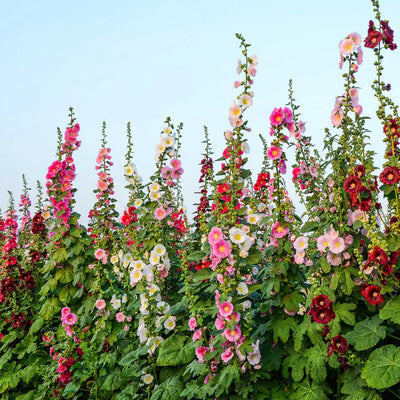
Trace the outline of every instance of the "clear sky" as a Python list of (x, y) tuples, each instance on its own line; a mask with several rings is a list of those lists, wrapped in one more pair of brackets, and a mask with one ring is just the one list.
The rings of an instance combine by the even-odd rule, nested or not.
[[(257, 134), (268, 134), (268, 117), (274, 107), (283, 106), (287, 101), (287, 85), (290, 78), (294, 81), (295, 96), (301, 107), (302, 117), (307, 123), (307, 131), (321, 149), (325, 127), (330, 125), (329, 117), (336, 97), (342, 93), (341, 72), (338, 67), (339, 57), (338, 44), (348, 33), (356, 31), (365, 37), (369, 21), (373, 16), (371, 3), (367, 0), (345, 0), (325, 1), (307, 0), (199, 1), (157, 0), (139, 1), (134, 0), (104, 1), (0, 0), (0, 117), (0, 208), (4, 211), (8, 204), (7, 190), (11, 190), (18, 201), (22, 188), (22, 173), (34, 189), (38, 180), (45, 184), (45, 174), (56, 154), (56, 127), (64, 129), (68, 121), (68, 107), (73, 106), (80, 124), (82, 145), (76, 154), (77, 178), (77, 211), (85, 218), (94, 200), (93, 190), (96, 186), (95, 158), (99, 148), (102, 121), (106, 121), (108, 137), (114, 163), (112, 174), (116, 182), (116, 196), (121, 211), (127, 198), (123, 174), (127, 122), (131, 121), (133, 129), (135, 162), (142, 177), (146, 181), (154, 169), (155, 147), (166, 116), (171, 116), (175, 123), (184, 122), (182, 160), (185, 171), (183, 179), (184, 195), (188, 210), (195, 201), (203, 136), (203, 124), (208, 126), (217, 159), (223, 149), (223, 131), (229, 129), (228, 110), (237, 92), (232, 86), (237, 77), (235, 70), (240, 53), (235, 33), (240, 31), (252, 45), (251, 52), (258, 55), (259, 64), (254, 86), (254, 106), (245, 113), (253, 130), (248, 136), (251, 150), (250, 165), (255, 173), (261, 167), (262, 147)], [(366, 49), (364, 61), (359, 73), (360, 101), (365, 113), (373, 117), (376, 104), (370, 86), (373, 76), (373, 52)], [(400, 99), (399, 51), (386, 51), (384, 80), (391, 83), (393, 99)], [(395, 32), (395, 42), (400, 43), (400, 2), (396, 0), (381, 0), (381, 11)], [(382, 137), (381, 127), (371, 120), (371, 141), (381, 161), (383, 147), (378, 145)]]

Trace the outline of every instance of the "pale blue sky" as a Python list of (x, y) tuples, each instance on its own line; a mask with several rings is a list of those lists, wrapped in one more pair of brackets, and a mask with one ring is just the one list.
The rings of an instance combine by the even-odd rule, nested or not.
[[(184, 122), (183, 141), (184, 192), (187, 208), (198, 199), (193, 193), (197, 189), (203, 125), (207, 125), (218, 157), (223, 149), (223, 131), (229, 128), (228, 109), (237, 92), (233, 87), (236, 66), (240, 53), (234, 32), (241, 32), (252, 45), (251, 51), (260, 58), (254, 86), (254, 106), (246, 113), (253, 131), (248, 136), (251, 149), (250, 164), (255, 173), (260, 166), (263, 153), (257, 133), (268, 133), (268, 117), (272, 109), (287, 103), (287, 82), (292, 77), (297, 98), (310, 135), (320, 147), (336, 96), (342, 93), (341, 72), (338, 68), (338, 42), (350, 32), (357, 31), (365, 38), (369, 21), (373, 16), (369, 0), (317, 1), (313, 0), (195, 1), (84, 1), (73, 0), (66, 2), (43, 0), (31, 1), (0, 0), (0, 78), (2, 93), (0, 100), (0, 207), (4, 211), (8, 203), (7, 190), (11, 190), (18, 200), (22, 187), (21, 177), (24, 172), (31, 187), (35, 187), (37, 178), (44, 184), (47, 167), (54, 159), (56, 148), (56, 127), (66, 127), (69, 106), (73, 106), (81, 129), (82, 146), (76, 154), (77, 174), (77, 211), (85, 218), (95, 198), (92, 192), (96, 185), (95, 158), (99, 148), (102, 120), (106, 121), (109, 143), (115, 165), (111, 173), (115, 179), (118, 206), (121, 210), (127, 197), (122, 174), (126, 140), (126, 122), (132, 121), (136, 164), (142, 177), (146, 180), (154, 169), (154, 149), (166, 116), (171, 116), (174, 122)], [(373, 64), (372, 51), (365, 51), (365, 60), (359, 72), (360, 100), (366, 113), (373, 114), (376, 103), (370, 88)], [(400, 78), (398, 72), (400, 54), (387, 51), (385, 77), (392, 85), (392, 95), (399, 100)], [(400, 1), (382, 0), (381, 9), (395, 31), (395, 41), (400, 42)], [(381, 153), (383, 148), (376, 145), (382, 137), (381, 127), (372, 121), (369, 126), (372, 131), (374, 147)]]

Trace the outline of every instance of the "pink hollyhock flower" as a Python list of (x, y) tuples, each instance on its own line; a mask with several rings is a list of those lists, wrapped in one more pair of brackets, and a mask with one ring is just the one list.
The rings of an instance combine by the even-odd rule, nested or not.
[(210, 232), (208, 236), (208, 240), (211, 246), (212, 246), (217, 243), (221, 240), (223, 239), (223, 234), (221, 229), (217, 227), (213, 227)]
[(282, 154), (282, 150), (281, 148), (274, 145), (273, 145), (267, 149), (267, 155), (269, 159), (274, 160), (280, 158), (280, 157)]
[(107, 190), (108, 186), (107, 182), (103, 181), (104, 180), (99, 179), (97, 185), (97, 186), (100, 191), (104, 191)]
[(199, 329), (197, 329), (194, 333), (192, 337), (192, 341), (194, 342), (201, 339), (202, 335), (202, 331), (199, 327)]
[(342, 40), (339, 44), (339, 47), (340, 53), (344, 55), (348, 55), (352, 53), (354, 51), (356, 44), (354, 40), (350, 38)]
[(240, 118), (241, 115), (243, 110), (242, 109), (239, 105), (238, 106), (234, 100), (229, 110), (229, 119), (235, 119)]
[(95, 304), (95, 307), (99, 310), (101, 310), (105, 308), (106, 307), (106, 303), (104, 299), (98, 299)]
[(174, 171), (175, 170), (179, 170), (181, 167), (181, 161), (178, 159), (172, 159), (170, 162), (170, 164)]
[(72, 337), (74, 333), (74, 332), (71, 327), (70, 325), (67, 325), (63, 328), (65, 329), (65, 333), (70, 337)]
[(304, 263), (305, 259), (304, 257), (305, 255), (304, 251), (299, 251), (301, 252), (297, 252), (294, 257), (294, 262), (299, 265)]
[(61, 311), (61, 319), (62, 321), (65, 317), (67, 315), (71, 312), (69, 307), (64, 307)]
[(224, 284), (224, 279), (222, 274), (217, 274), (217, 278), (218, 282), (222, 285)]
[(297, 252), (302, 251), (308, 248), (308, 238), (304, 237), (305, 236), (300, 236), (294, 241), (293, 246), (294, 248)]
[(281, 225), (279, 221), (276, 221), (272, 226), (272, 237), (275, 238), (282, 238), (288, 234), (289, 228), (286, 228)]
[(208, 348), (204, 346), (198, 346), (195, 351), (197, 357), (200, 363), (203, 363), (204, 361), (204, 357), (208, 350)]
[(230, 244), (226, 241), (222, 239), (213, 245), (212, 249), (214, 254), (219, 258), (222, 258), (220, 259), (227, 257), (231, 254), (231, 248)]
[(70, 326), (76, 324), (78, 319), (77, 320), (77, 316), (73, 313), (70, 313), (64, 316), (63, 321), (66, 325)]
[(292, 123), (293, 115), (293, 114), (290, 108), (286, 107), (284, 107), (282, 111), (282, 112), (284, 116), (284, 121), (287, 125), (288, 124)]
[(100, 248), (96, 250), (94, 255), (97, 260), (101, 260), (102, 259), (107, 256), (106, 255), (105, 250), (104, 250)]
[(184, 172), (183, 168), (179, 168), (181, 169), (173, 170), (171, 173), (171, 178), (174, 179), (179, 179), (183, 173)]
[(125, 316), (123, 312), (118, 312), (116, 315), (116, 320), (119, 322), (124, 322), (125, 318)]
[(237, 88), (240, 86), (241, 86), (241, 82), (239, 81), (235, 81), (234, 83), (234, 87)]
[(286, 164), (284, 160), (282, 159), (280, 159), (278, 165), (278, 167), (282, 174), (286, 174)]
[(161, 174), (164, 179), (168, 179), (170, 177), (172, 169), (168, 166), (166, 166), (161, 169)]
[(353, 32), (348, 35), (350, 39), (352, 39), (355, 43), (355, 45), (360, 45), (361, 43), (361, 36), (360, 34), (356, 32)]
[(333, 266), (339, 266), (341, 263), (341, 256), (333, 253), (330, 250), (327, 255), (327, 261)]
[(225, 301), (220, 304), (218, 309), (221, 316), (225, 318), (231, 315), (233, 311), (233, 306), (231, 302)]
[(239, 322), (241, 317), (240, 313), (233, 311), (232, 312), (229, 316), (226, 317), (227, 322), (228, 321), (230, 321), (234, 319), (237, 322)]
[(331, 252), (335, 254), (339, 254), (344, 251), (345, 247), (345, 243), (342, 237), (337, 236), (339, 237), (334, 238), (330, 240), (328, 245)]
[(354, 112), (359, 115), (361, 114), (363, 109), (361, 105), (356, 105), (353, 109)]
[(234, 353), (233, 353), (231, 348), (229, 347), (222, 353), (221, 358), (225, 363), (229, 362), (233, 357)]
[(299, 176), (301, 171), (299, 167), (295, 167), (294, 169), (293, 167), (292, 174), (294, 179), (298, 177)]
[(332, 111), (331, 116), (331, 121), (333, 125), (333, 126), (337, 127), (341, 126), (344, 114), (341, 108), (336, 108)]
[(196, 329), (197, 325), (197, 323), (196, 318), (192, 317), (193, 318), (190, 318), (188, 323), (189, 327), (190, 330), (193, 331)]
[(154, 215), (156, 219), (160, 221), (166, 217), (167, 215), (167, 214), (166, 210), (162, 207), (158, 207), (154, 212)]
[(217, 318), (215, 322), (215, 327), (219, 330), (221, 330), (225, 328), (225, 321), (223, 319), (219, 318)]
[(329, 235), (325, 234), (317, 238), (317, 247), (319, 251), (324, 252), (329, 245), (330, 238)]
[(360, 65), (362, 64), (363, 60), (363, 51), (360, 45), (357, 49), (357, 55), (358, 53), (357, 60), (357, 64)]
[(239, 340), (241, 337), (241, 331), (239, 325), (235, 325), (233, 329), (230, 328), (226, 329), (223, 333), (223, 337), (224, 335), (225, 339), (231, 342), (235, 342)]
[(284, 122), (285, 116), (283, 111), (282, 108), (275, 108), (272, 112), (270, 116), (270, 121), (272, 126), (276, 126), (280, 125)]

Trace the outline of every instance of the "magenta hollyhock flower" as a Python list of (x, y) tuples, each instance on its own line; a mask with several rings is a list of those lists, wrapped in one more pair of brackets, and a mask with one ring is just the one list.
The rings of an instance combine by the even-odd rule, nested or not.
[(218, 310), (220, 315), (225, 318), (231, 315), (234, 309), (232, 303), (227, 301), (223, 301), (219, 306)]
[(174, 171), (175, 170), (179, 170), (181, 167), (181, 161), (178, 159), (172, 159), (170, 162), (170, 164)]
[(282, 109), (283, 108), (275, 108), (272, 112), (270, 116), (270, 119), (271, 125), (276, 126), (280, 125), (284, 122), (285, 118), (285, 115)]
[(227, 257), (231, 254), (231, 248), (230, 243), (222, 239), (213, 245), (213, 247), (212, 247), (214, 255), (221, 259)]
[(284, 122), (287, 124), (291, 124), (293, 121), (293, 114), (291, 109), (287, 107), (284, 107), (282, 111), (284, 116)]
[(215, 327), (219, 330), (221, 330), (225, 328), (225, 324), (226, 324), (224, 320), (220, 318), (217, 318), (215, 322)]
[(201, 339), (202, 335), (202, 329), (200, 328), (198, 329), (194, 332), (194, 333), (192, 337), (192, 341), (194, 342)]
[(226, 363), (230, 361), (233, 357), (234, 353), (233, 353), (231, 348), (230, 347), (226, 349), (225, 350), (221, 356), (222, 361), (224, 361)]
[(233, 329), (231, 328), (227, 328), (223, 333), (223, 337), (224, 335), (225, 339), (231, 342), (235, 342), (239, 340), (241, 337), (241, 331), (239, 325), (235, 325)]
[(274, 160), (279, 159), (282, 154), (282, 150), (281, 148), (274, 145), (271, 145), (267, 150), (267, 155), (269, 159)]
[(74, 313), (70, 313), (64, 316), (63, 321), (66, 325), (70, 326), (76, 324), (78, 319), (76, 315)]
[(188, 323), (189, 325), (190, 330), (193, 331), (194, 331), (197, 326), (197, 323), (196, 318), (192, 317), (193, 318), (190, 318)]
[(300, 174), (301, 171), (299, 167), (294, 167), (292, 171), (293, 179), (297, 178)]
[(63, 320), (67, 314), (68, 315), (71, 312), (69, 307), (64, 307), (61, 311), (61, 319)]
[(279, 159), (278, 167), (282, 174), (286, 174), (286, 172), (287, 170), (285, 161), (282, 158), (280, 161)]
[(204, 357), (208, 350), (208, 348), (204, 346), (198, 346), (195, 351), (197, 357), (200, 363), (203, 363), (204, 361)]
[(98, 299), (95, 304), (95, 307), (99, 310), (101, 310), (105, 308), (106, 307), (106, 303), (104, 299)]
[(208, 240), (211, 246), (223, 239), (223, 234), (221, 229), (217, 227), (214, 226), (211, 230), (208, 236)]
[(277, 238), (282, 238), (288, 234), (289, 228), (286, 227), (286, 228), (281, 225), (279, 221), (276, 221), (272, 226), (272, 232), (271, 230), (272, 236), (272, 237)]

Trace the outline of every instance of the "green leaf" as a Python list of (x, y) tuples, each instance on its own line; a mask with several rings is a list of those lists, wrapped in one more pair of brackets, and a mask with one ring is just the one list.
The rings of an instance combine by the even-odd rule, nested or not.
[(57, 248), (59, 249), (55, 250), (53, 257), (54, 259), (57, 263), (61, 263), (63, 261), (67, 258), (67, 252), (65, 248)]
[(273, 330), (273, 339), (276, 344), (280, 338), (284, 344), (287, 342), (289, 338), (290, 330), (295, 331), (297, 327), (297, 324), (294, 318), (287, 316), (279, 315), (281, 316), (274, 316), (271, 321), (269, 328), (269, 330)]
[(368, 386), (378, 389), (384, 389), (399, 383), (400, 379), (400, 347), (390, 344), (377, 349), (372, 352), (363, 369), (361, 375), (367, 382)]
[(309, 221), (305, 222), (300, 231), (300, 232), (305, 233), (307, 233), (315, 230), (319, 227), (319, 223), (315, 221)]
[(290, 312), (294, 311), (298, 312), (299, 310), (299, 303), (305, 302), (304, 301), (304, 295), (298, 292), (294, 291), (293, 291), (283, 297), (282, 302), (283, 306)]
[(43, 317), (46, 321), (50, 319), (57, 313), (61, 310), (61, 306), (59, 301), (57, 297), (53, 297), (46, 300), (38, 314)]
[(379, 317), (384, 320), (388, 319), (397, 324), (400, 324), (400, 297), (397, 297), (397, 298), (393, 300), (389, 300), (380, 312)]
[(44, 320), (41, 316), (37, 317), (31, 326), (29, 332), (29, 334), (32, 334), (37, 332), (41, 329), (44, 324)]
[(189, 253), (187, 258), (189, 262), (190, 261), (195, 262), (197, 263), (205, 257), (207, 256), (207, 252), (203, 251), (194, 251)]
[(321, 341), (319, 344), (307, 350), (305, 354), (308, 360), (310, 367), (310, 375), (312, 379), (316, 382), (320, 383), (324, 382), (327, 376), (326, 366), (327, 358), (327, 344)]
[(331, 280), (330, 287), (332, 290), (336, 290), (338, 286), (339, 280), (341, 276), (343, 273), (342, 269), (340, 269), (336, 268), (334, 273), (332, 276)]
[(315, 382), (309, 382), (308, 378), (300, 383), (295, 383), (294, 385), (296, 392), (291, 395), (290, 399), (293, 400), (329, 400), (325, 393), (324, 387), (320, 385)]
[(73, 267), (65, 267), (61, 268), (56, 272), (55, 278), (59, 281), (64, 284), (66, 284), (72, 281), (74, 277)]
[(375, 316), (371, 319), (367, 319), (362, 321), (358, 323), (354, 326), (354, 330), (346, 334), (345, 337), (351, 345), (353, 345), (357, 351), (361, 351), (366, 350), (374, 346), (382, 339), (386, 338), (386, 331), (385, 327), (381, 326), (382, 320), (377, 316)]
[(355, 323), (355, 317), (354, 313), (350, 312), (350, 310), (355, 310), (357, 306), (353, 303), (337, 303), (333, 305), (333, 309), (337, 317), (339, 317), (341, 321), (342, 321), (348, 325), (354, 325)]
[(156, 366), (172, 366), (184, 364), (187, 364), (193, 360), (195, 356), (194, 345), (189, 341), (187, 341), (186, 337), (177, 335), (176, 334), (171, 336), (164, 341), (160, 344), (157, 350), (157, 355)]
[(234, 364), (229, 364), (223, 368), (222, 372), (219, 379), (219, 383), (226, 388), (230, 387), (232, 383), (232, 381), (238, 382), (240, 379), (240, 375), (238, 366)]
[(249, 255), (246, 259), (246, 264), (251, 265), (256, 265), (260, 263), (262, 259), (262, 254), (260, 251), (256, 250), (257, 251), (253, 250), (249, 253)]
[(284, 360), (282, 366), (282, 373), (285, 378), (289, 377), (288, 367), (292, 369), (291, 374), (292, 377), (295, 382), (299, 382), (303, 379), (305, 371), (307, 370), (308, 362), (306, 357), (304, 357), (303, 353), (296, 352), (292, 352), (289, 357)]
[(68, 304), (70, 301), (74, 296), (77, 290), (75, 287), (71, 287), (65, 286), (60, 290), (59, 295), (59, 300), (64, 304)]
[(176, 376), (168, 379), (159, 385), (153, 392), (150, 400), (179, 400), (180, 396), (183, 389), (183, 384), (180, 376)]
[(331, 270), (331, 265), (330, 265), (325, 257), (320, 257), (317, 263), (317, 266), (325, 273), (329, 273)]
[(39, 366), (37, 365), (29, 365), (20, 371), (20, 375), (22, 379), (25, 383), (29, 383), (33, 378), (36, 374), (40, 374), (41, 370)]
[(342, 289), (345, 294), (350, 295), (351, 295), (353, 287), (355, 286), (354, 281), (349, 270), (344, 270), (344, 272), (341, 277), (340, 281), (342, 284)]
[(103, 390), (115, 390), (119, 388), (121, 383), (120, 375), (120, 371), (115, 371), (106, 377), (100, 389)]
[(64, 397), (65, 396), (69, 395), (74, 394), (80, 389), (80, 385), (78, 383), (74, 382), (70, 382), (65, 388), (63, 392)]
[(385, 238), (386, 240), (387, 247), (388, 251), (392, 252), (397, 251), (400, 249), (400, 237), (398, 236), (389, 236)]
[(195, 272), (193, 275), (193, 282), (197, 282), (202, 281), (206, 279), (209, 279), (213, 271), (211, 269), (207, 268), (204, 268), (200, 270)]

